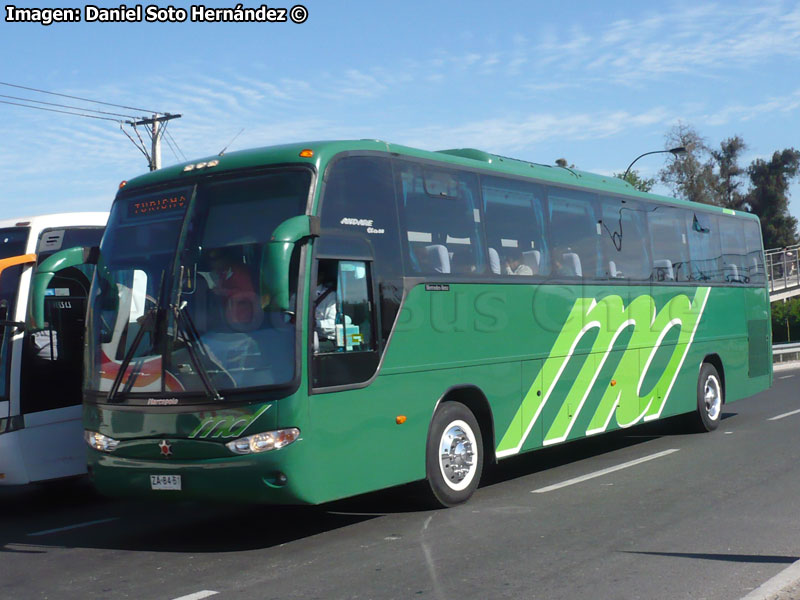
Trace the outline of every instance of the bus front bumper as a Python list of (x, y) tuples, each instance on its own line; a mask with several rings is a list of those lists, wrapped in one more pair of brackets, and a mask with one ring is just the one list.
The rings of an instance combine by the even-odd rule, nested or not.
[(314, 504), (313, 500), (302, 492), (309, 491), (302, 481), (292, 477), (282, 452), (253, 455), (191, 460), (161, 460), (129, 458), (90, 449), (88, 461), (89, 477), (96, 489), (102, 494), (114, 497), (135, 497), (168, 500), (183, 500), (192, 499), (231, 502), (280, 504)]

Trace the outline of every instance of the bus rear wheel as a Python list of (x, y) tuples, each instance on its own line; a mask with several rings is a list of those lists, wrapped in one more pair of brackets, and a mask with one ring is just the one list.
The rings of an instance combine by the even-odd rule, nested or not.
[(431, 499), (437, 507), (451, 507), (467, 501), (478, 486), (483, 468), (483, 444), (480, 428), (474, 415), (466, 406), (458, 402), (444, 402), (439, 405), (434, 414), (429, 429), (426, 452), (426, 477)]
[(696, 430), (702, 432), (712, 431), (718, 427), (720, 421), (724, 397), (720, 376), (715, 367), (709, 363), (703, 363), (699, 374), (697, 388), (697, 409), (693, 421)]

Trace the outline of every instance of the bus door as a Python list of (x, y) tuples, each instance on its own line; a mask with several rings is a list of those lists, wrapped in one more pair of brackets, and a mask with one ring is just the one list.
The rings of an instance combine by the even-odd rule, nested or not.
[[(85, 470), (85, 451), (82, 439), (81, 415), (83, 354), (85, 321), (92, 266), (80, 265), (58, 271), (47, 286), (44, 301), (45, 328), (26, 331), (23, 347), (21, 377), (21, 412), (24, 416), (25, 427), (21, 432), (21, 441), (30, 480), (46, 479), (80, 473)], [(86, 246), (97, 245), (102, 234), (101, 227), (50, 231), (43, 233), (39, 245), (39, 265), (56, 251), (77, 245)]]
[(0, 230), (0, 434), (11, 430), (9, 419), (12, 415), (11, 409), (12, 371), (14, 360), (14, 339), (19, 336), (21, 329), (16, 321), (17, 313), (17, 301), (19, 290), (20, 279), (24, 269), (34, 262), (36, 256), (23, 254), (27, 243), (28, 228), (8, 228)]

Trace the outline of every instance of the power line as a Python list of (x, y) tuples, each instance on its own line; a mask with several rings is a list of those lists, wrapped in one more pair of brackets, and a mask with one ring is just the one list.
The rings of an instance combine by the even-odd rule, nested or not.
[(3, 85), (20, 89), (69, 98), (103, 105), (149, 113), (166, 114), (161, 111), (150, 110), (139, 108), (105, 102), (93, 100), (85, 98), (64, 94), (52, 92), (35, 88), (27, 87), (0, 81), (0, 85)]
[(175, 149), (169, 139), (165, 137), (164, 139), (166, 142), (177, 162), (180, 162), (180, 158), (177, 153)]
[(51, 112), (73, 115), (74, 116), (79, 116), (115, 122), (122, 122), (118, 119), (114, 119), (109, 117), (103, 117), (99, 116), (53, 109), (34, 106), (1, 100), (0, 103), (12, 105), (34, 109)]
[(139, 145), (127, 131), (125, 131), (123, 122), (119, 122), (120, 129), (129, 139), (134, 145), (145, 157), (148, 161), (149, 164), (150, 158), (145, 148)]
[[(21, 102), (13, 102), (0, 99), (0, 103), (56, 113), (110, 121), (119, 123), (120, 129), (143, 154), (148, 161), (151, 171), (159, 169), (161, 165), (161, 138), (165, 136), (167, 123), (173, 119), (180, 118), (181, 114), (173, 114), (106, 102), (19, 85), (0, 81), (0, 85), (39, 93), (68, 98), (75, 100), (136, 111), (151, 113), (151, 117), (139, 118), (129, 115), (76, 106), (41, 101), (0, 94), (0, 98), (6, 98)], [(151, 152), (149, 153), (142, 137), (136, 127), (143, 124), (151, 140)], [(175, 148), (181, 151), (171, 134), (166, 140), (175, 154)], [(130, 126), (138, 139), (138, 142), (124, 130), (126, 124)], [(70, 110), (61, 110), (32, 105), (35, 104), (51, 106)], [(126, 121), (98, 115), (107, 115), (126, 118)]]
[(170, 132), (166, 131), (166, 135), (168, 139), (172, 141), (172, 142), (175, 146), (180, 154), (183, 158), (184, 162), (185, 161), (187, 160), (186, 156)]
[(177, 153), (176, 149), (167, 134), (166, 127), (166, 123), (161, 132), (163, 137), (176, 159), (176, 161), (180, 162), (180, 158)]
[(12, 96), (0, 94), (0, 98), (6, 98), (50, 106), (54, 106), (63, 108), (67, 108), (86, 111), (101, 114), (132, 118), (136, 118), (132, 116), (124, 114), (103, 111), (76, 106), (66, 105), (35, 100), (31, 99)]

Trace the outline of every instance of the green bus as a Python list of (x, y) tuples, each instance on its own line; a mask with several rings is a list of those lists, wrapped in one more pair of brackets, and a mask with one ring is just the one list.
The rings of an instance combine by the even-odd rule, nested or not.
[(89, 299), (83, 418), (91, 478), (99, 491), (111, 495), (218, 499), (250, 502), (315, 504), (424, 479), (433, 501), (446, 507), (466, 501), (478, 486), (484, 466), (501, 458), (682, 413), (691, 413), (699, 430), (715, 429), (724, 403), (764, 391), (772, 382), (770, 315), (759, 221), (752, 215), (641, 193), (619, 179), (507, 158), (472, 149), (429, 152), (372, 140), (293, 144), (232, 153), (145, 174), (120, 186), (99, 251), (96, 273)]

